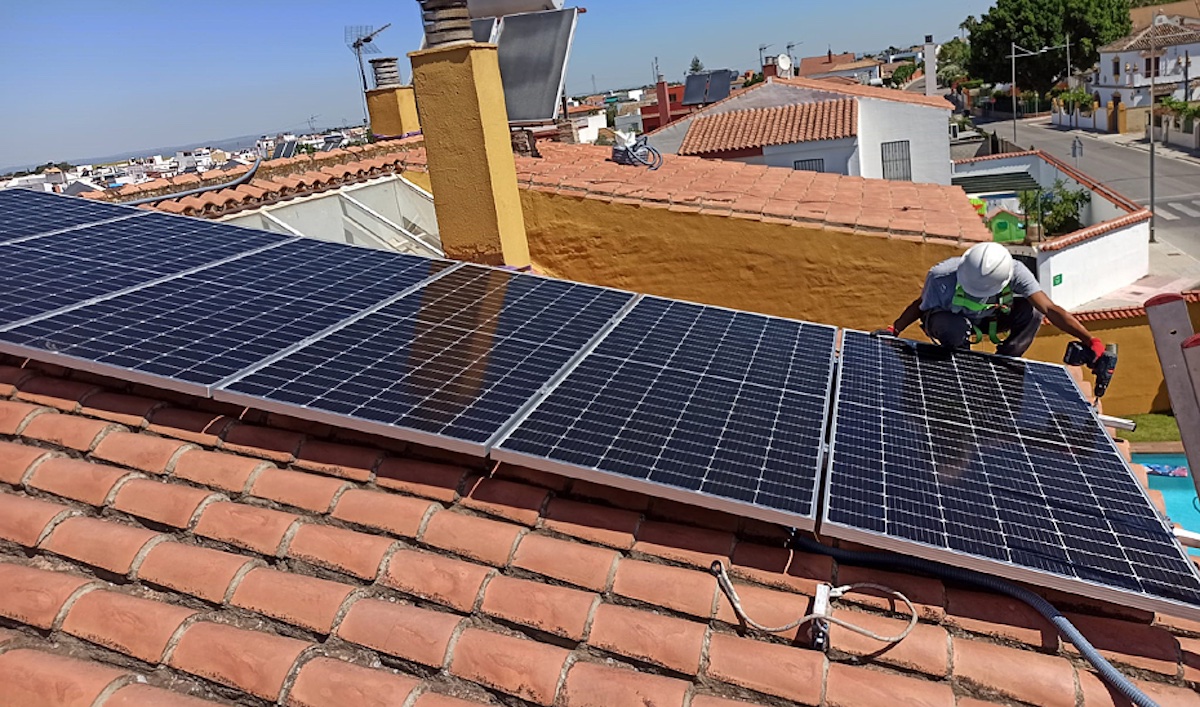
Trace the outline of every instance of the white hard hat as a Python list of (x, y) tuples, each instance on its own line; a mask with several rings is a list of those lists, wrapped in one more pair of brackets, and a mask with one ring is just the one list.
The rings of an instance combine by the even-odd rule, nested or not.
[(966, 252), (957, 270), (957, 282), (967, 294), (979, 298), (991, 297), (1001, 292), (1011, 279), (1013, 270), (1013, 259), (1007, 248), (997, 243), (989, 242), (975, 245)]

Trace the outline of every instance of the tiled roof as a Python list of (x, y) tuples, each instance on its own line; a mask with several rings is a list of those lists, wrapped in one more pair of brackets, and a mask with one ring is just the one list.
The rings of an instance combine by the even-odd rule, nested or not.
[(953, 108), (952, 104), (944, 98), (939, 96), (928, 96), (908, 91), (864, 85), (842, 85), (817, 79), (799, 78), (784, 78), (774, 77), (769, 80), (797, 87), (842, 93), (846, 95), (914, 104), (948, 110)]
[[(469, 707), (475, 705), (722, 707), (753, 705), (1109, 705), (1120, 704), (1041, 617), (1008, 599), (921, 577), (858, 568), (785, 548), (783, 528), (537, 472), (426, 450), (299, 420), (221, 405), (56, 368), (19, 367), (0, 365), (0, 704), (25, 706), (186, 707), (241, 705)], [(1045, 591), (1109, 658), (1164, 706), (1198, 704), (1200, 624)], [(817, 582), (874, 582), (896, 588), (916, 601), (921, 621), (911, 635), (890, 651), (834, 625), (828, 655), (810, 649), (803, 630), (774, 636), (742, 629), (707, 567), (714, 558), (728, 563), (746, 608), (761, 623), (782, 624), (808, 612)], [(905, 622), (874, 596), (852, 593), (836, 603), (836, 616), (879, 632), (895, 633)]]
[(856, 55), (852, 52), (833, 54), (829, 53), (817, 56), (800, 58), (797, 67), (797, 74), (802, 76), (834, 70), (841, 64), (856, 62)]
[(1200, 28), (1193, 26), (1178, 25), (1170, 22), (1159, 24), (1153, 24), (1143, 29), (1100, 48), (1100, 52), (1117, 52), (1135, 50), (1148, 50), (1152, 47), (1159, 49), (1168, 46), (1177, 46), (1187, 44), (1200, 43)]
[(801, 72), (800, 76), (808, 76), (825, 72), (851, 70), (865, 68), (871, 68), (882, 65), (882, 62), (872, 58), (865, 58), (865, 59), (854, 61), (829, 65), (825, 69), (820, 69), (814, 72)]
[[(1111, 321), (1131, 319), (1146, 316), (1146, 310), (1144, 306), (1137, 307), (1125, 307), (1078, 312), (1074, 313), (1077, 319), (1084, 321)], [(1185, 300), (1190, 303), (1200, 302), (1200, 290), (1189, 290), (1181, 293)]]
[(858, 119), (857, 100), (849, 98), (702, 115), (692, 120), (679, 151), (680, 155), (693, 155), (777, 145), (852, 137), (856, 135)]
[[(776, 222), (880, 236), (964, 244), (992, 239), (960, 187), (869, 179), (859, 177), (817, 173), (668, 154), (661, 169), (654, 171), (618, 165), (610, 161), (611, 149), (599, 146), (539, 142), (542, 159), (516, 156), (518, 183), (522, 188), (620, 204)], [(394, 142), (388, 153), (372, 144), (374, 158), (334, 163), (319, 170), (299, 171), (299, 165), (326, 164), (303, 157), (279, 161), (297, 172), (267, 171), (268, 178), (256, 178), (247, 185), (157, 203), (156, 208), (174, 213), (214, 217), (324, 190), (386, 174), (427, 169), (426, 151), (411, 140)], [(152, 181), (130, 199), (164, 191)], [(342, 150), (318, 155), (332, 155), (335, 161)], [(263, 189), (258, 197), (250, 189)]]

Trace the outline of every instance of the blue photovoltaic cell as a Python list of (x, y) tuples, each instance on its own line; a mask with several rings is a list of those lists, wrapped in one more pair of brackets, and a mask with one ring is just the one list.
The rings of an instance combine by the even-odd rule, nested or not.
[(224, 387), (240, 401), (248, 397), (339, 416), (375, 426), (404, 429), (482, 447), (633, 297), (628, 293), (466, 265), (387, 306)]
[(1004, 567), (1015, 567), (1109, 588), (1200, 606), (1200, 578), (1112, 445), (1063, 367), (971, 353), (952, 354), (936, 347), (845, 332), (823, 534), (838, 536), (840, 527), (867, 533), (851, 537), (866, 543), (876, 536), (902, 541), (924, 556), (961, 565), (964, 554), (993, 565), (993, 573), (1005, 575)]
[(0, 334), (1, 340), (30, 349), (45, 349), (122, 371), (127, 370), (209, 386), (372, 307), (451, 265), (445, 261), (435, 261), (401, 254), (305, 239), (296, 241), (44, 319)]
[(141, 213), (135, 208), (23, 189), (0, 189), (0, 244), (16, 239), (116, 218), (133, 216)]
[(573, 468), (598, 472), (627, 486), (637, 481), (686, 493), (704, 506), (732, 502), (743, 508), (755, 506), (811, 522), (815, 515), (815, 501), (832, 367), (835, 328), (649, 297), (642, 299), (610, 334), (496, 447), (501, 454), (517, 454), (513, 459), (541, 460), (570, 476)]
[(5, 297), (0, 298), (0, 327), (118, 291), (275, 243), (292, 240), (292, 236), (263, 232), (212, 222), (163, 214), (148, 214), (127, 220), (81, 228), (0, 247), (0, 266), (6, 277)]

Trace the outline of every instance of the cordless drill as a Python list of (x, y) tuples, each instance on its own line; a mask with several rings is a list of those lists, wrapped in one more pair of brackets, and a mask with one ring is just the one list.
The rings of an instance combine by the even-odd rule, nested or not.
[(1088, 366), (1095, 376), (1093, 389), (1097, 399), (1103, 397), (1111, 381), (1117, 362), (1117, 344), (1108, 344), (1102, 356), (1096, 357), (1092, 351), (1078, 342), (1073, 341), (1068, 344), (1064, 358), (1064, 363), (1073, 366)]

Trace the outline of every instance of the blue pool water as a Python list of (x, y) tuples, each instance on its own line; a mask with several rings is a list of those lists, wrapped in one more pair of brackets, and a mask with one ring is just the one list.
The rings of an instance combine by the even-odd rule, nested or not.
[[(1200, 532), (1200, 509), (1198, 509), (1196, 491), (1191, 477), (1169, 477), (1149, 475), (1149, 488), (1160, 491), (1163, 495), (1168, 515), (1172, 521), (1191, 531)], [(1182, 454), (1133, 454), (1133, 462), (1141, 464), (1160, 464), (1174, 466), (1186, 466), (1186, 457)], [(1188, 551), (1194, 555), (1200, 555), (1200, 549), (1194, 548)]]

